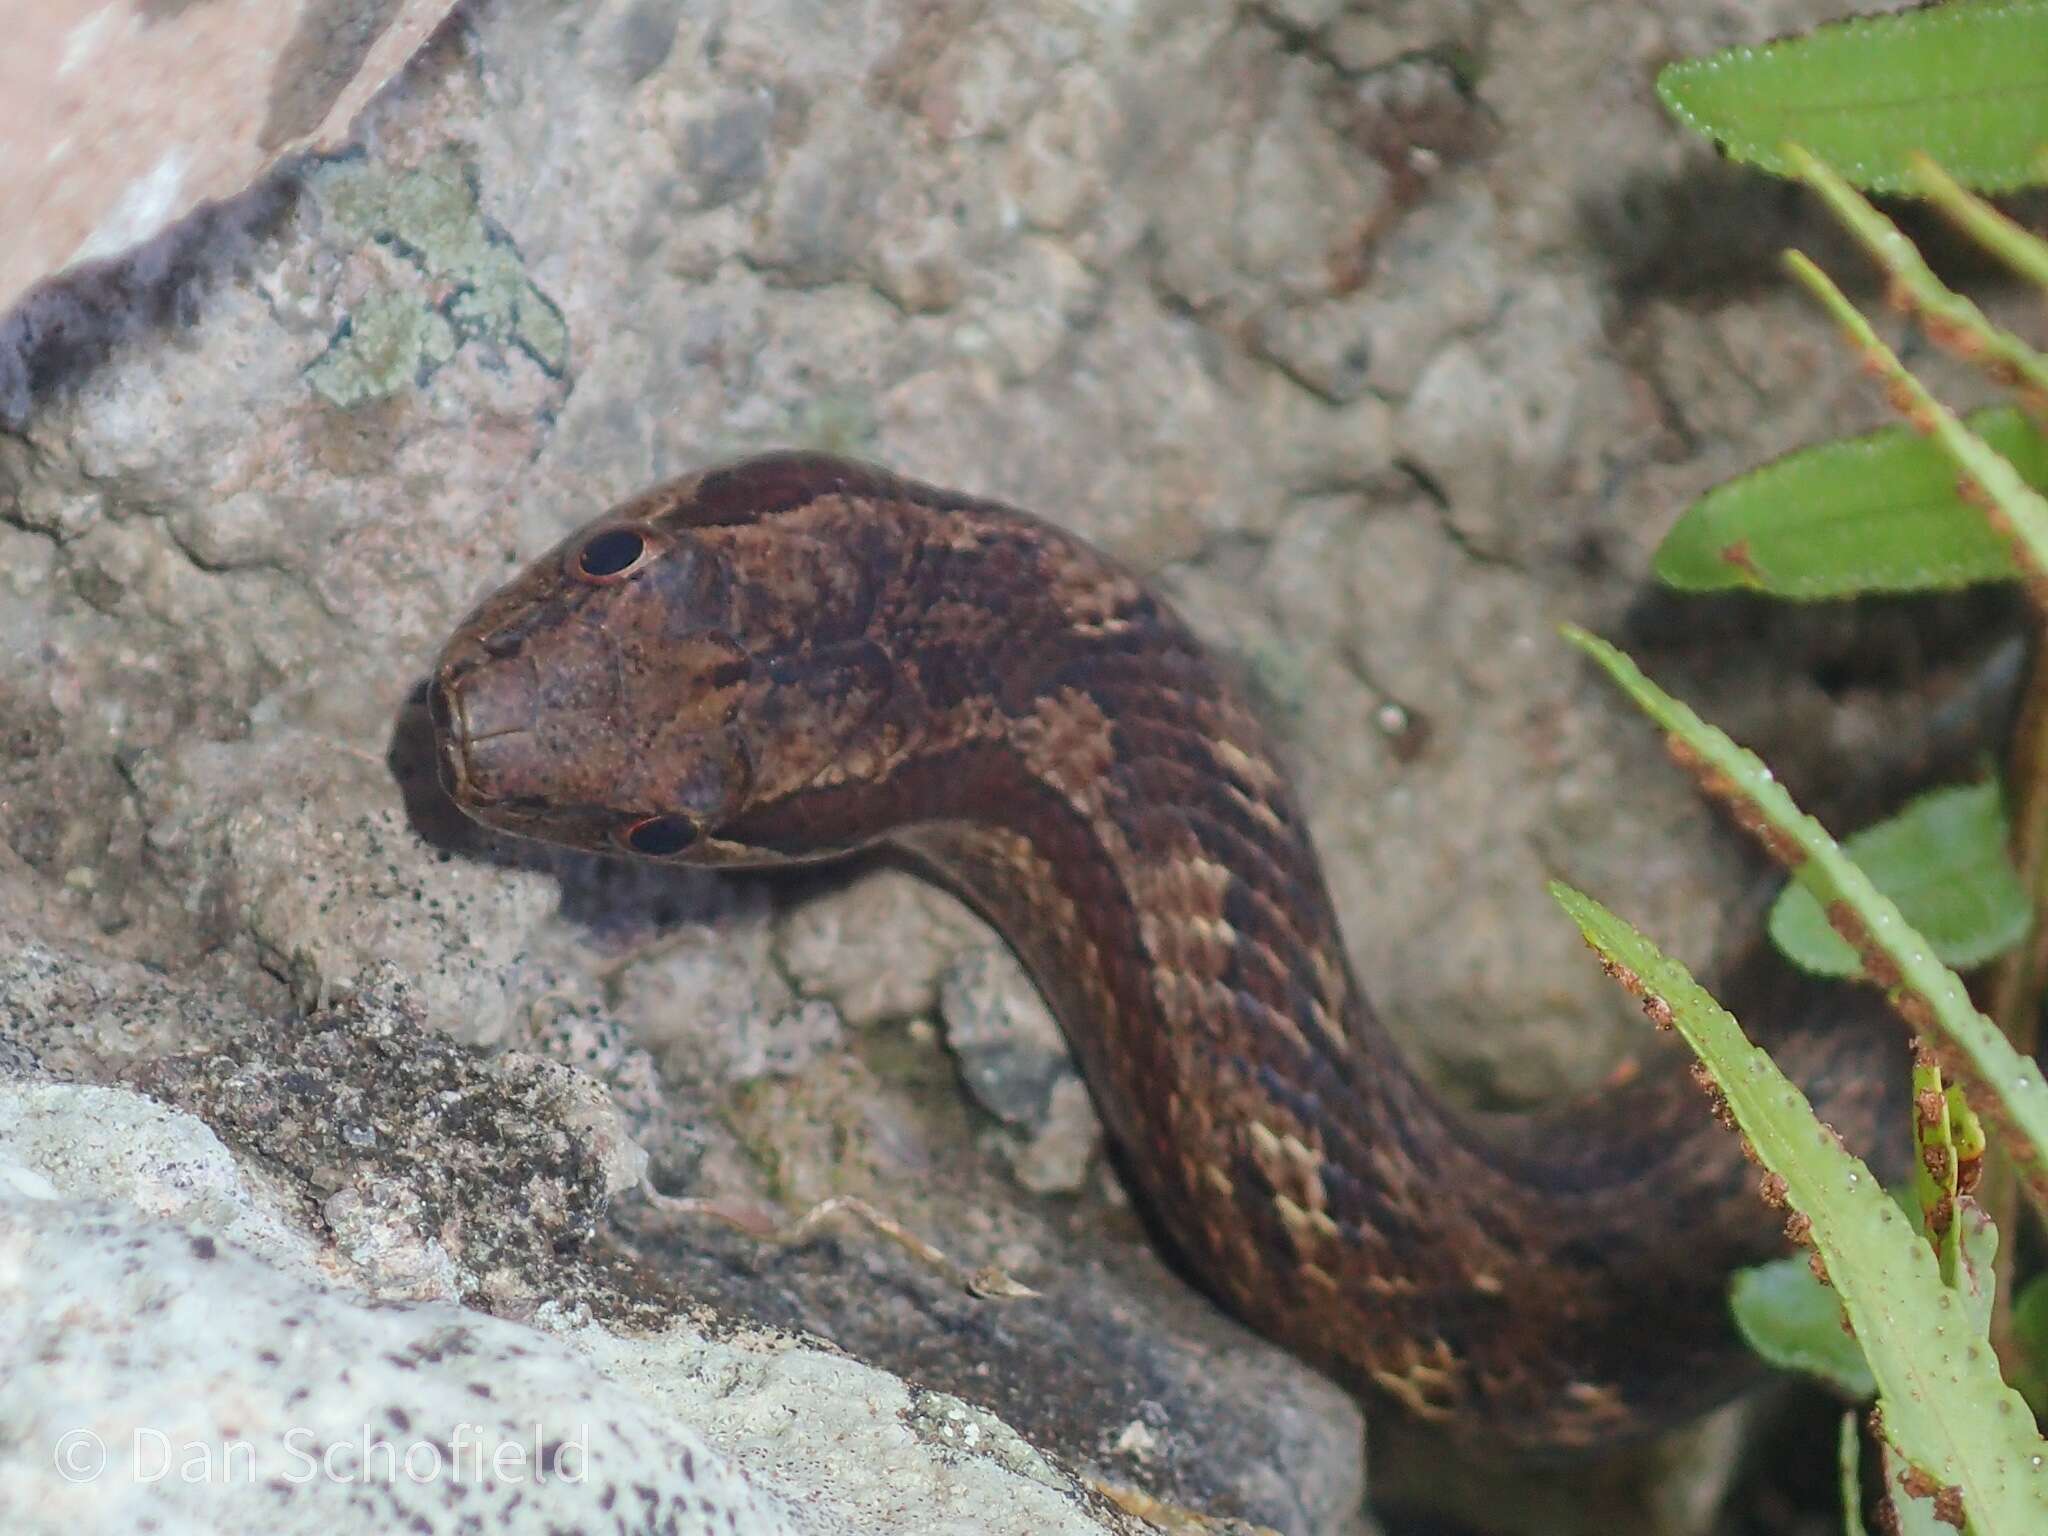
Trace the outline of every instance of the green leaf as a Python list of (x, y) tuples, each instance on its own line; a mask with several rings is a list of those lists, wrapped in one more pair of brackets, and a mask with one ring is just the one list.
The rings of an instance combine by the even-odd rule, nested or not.
[(1650, 681), (1623, 652), (1583, 630), (1567, 624), (1562, 637), (1594, 659), (1618, 686), (1665, 732), (1673, 754), (1711, 795), (1727, 804), (1738, 822), (1821, 897), (1832, 922), (1863, 954), (1865, 974), (1885, 977), (1887, 999), (1936, 1054), (1948, 1079), (1963, 1086), (1987, 1129), (2008, 1154), (2023, 1190), (2042, 1210), (2048, 1210), (2048, 1088), (2034, 1062), (2018, 1053), (1990, 1019), (1976, 1009), (1957, 974), (1933, 958), (1928, 945), (1818, 822), (1801, 810), (1760, 760)]
[[(1950, 967), (1970, 968), (2002, 953), (2025, 937), (2030, 921), (2029, 899), (2008, 855), (2008, 827), (1999, 785), (1990, 783), (1938, 789), (1912, 801), (1902, 812), (1849, 838), (1842, 848), (1930, 945), (1938, 958)], [(1797, 881), (1782, 891), (1770, 913), (1770, 936), (1781, 951), (1809, 972), (1855, 978), (1863, 969), (1856, 950), (1832, 928), (1818, 899)]]
[(1895, 1523), (1891, 1536), (1957, 1536), (1955, 1529), (1937, 1516), (1931, 1499), (1914, 1497), (1903, 1491), (1903, 1483), (1907, 1474), (1906, 1463), (1891, 1446), (1880, 1444), (1879, 1449), (1885, 1496)]
[(2010, 1328), (2018, 1349), (2022, 1367), (2018, 1384), (2037, 1412), (2048, 1411), (2048, 1274), (2034, 1276), (2017, 1290), (2012, 1309)]
[(1970, 1531), (1977, 1536), (2038, 1536), (2048, 1529), (2048, 1450), (2020, 1396), (2001, 1381), (1991, 1346), (1971, 1328), (1968, 1303), (1943, 1283), (1932, 1251), (1869, 1170), (1818, 1122), (1802, 1093), (1685, 970), (1598, 902), (1555, 882), (1550, 891), (1610, 969), (1660, 1023), (1666, 1016), (1698, 1056), (1760, 1161), (1783, 1181), (1785, 1201), (1809, 1222), (1808, 1234), (1823, 1259), (1877, 1383), (1885, 1438), (1941, 1488), (1961, 1488)]
[[(1790, 599), (1836, 598), (1865, 592), (1946, 590), (2020, 575), (2009, 546), (1958, 493), (1956, 465), (1940, 446), (1901, 426), (1800, 450), (1715, 487), (1683, 513), (1656, 551), (1652, 570), (1663, 583), (1688, 592), (1747, 588)], [(1972, 414), (1967, 424), (2036, 488), (2048, 488), (2048, 440), (2015, 408), (1996, 408)]]
[(1786, 255), (1787, 268), (1817, 296), (1863, 355), (1864, 366), (1885, 382), (1887, 396), (1915, 427), (1928, 433), (1969, 481), (1973, 496), (1987, 504), (1987, 518), (1996, 531), (2012, 540), (2014, 557), (2038, 606), (2048, 598), (2048, 498), (2024, 479), (2014, 465), (1971, 431), (1908, 370), (1832, 280), (1803, 254), (1795, 251)]
[(1961, 1224), (1956, 1219), (1960, 1187), (1960, 1171), (1953, 1140), (1949, 1100), (1938, 1063), (1930, 1051), (1916, 1051), (1912, 1077), (1914, 1152), (1911, 1181), (1918, 1204), (1921, 1230), (1934, 1246), (1944, 1282), (1953, 1288), (1965, 1282)]
[(2048, 287), (2048, 242), (2043, 242), (1985, 200), (1967, 191), (1932, 160), (1918, 155), (1913, 166), (1921, 195), (2024, 279), (2039, 287)]
[(2040, 149), (2048, 140), (2048, 0), (1977, 0), (1825, 25), (1803, 36), (1674, 63), (1660, 72), (1656, 87), (1667, 108), (1685, 124), (1715, 140), (1731, 158), (1787, 175), (1786, 142), (1799, 141), (1862, 187), (1888, 193), (1916, 190), (1909, 159), (1917, 150), (1939, 161), (1964, 185), (1987, 191), (2009, 190), (2041, 181)]
[(1739, 1271), (1731, 1283), (1730, 1304), (1739, 1331), (1755, 1352), (1773, 1366), (1817, 1377), (1852, 1401), (1863, 1401), (1875, 1394), (1876, 1385), (1859, 1344), (1845, 1329), (1841, 1304), (1835, 1292), (1815, 1278), (1805, 1258), (1793, 1257)]
[(1861, 1509), (1860, 1437), (1856, 1414), (1846, 1412), (1841, 1418), (1838, 1442), (1838, 1480), (1842, 1503), (1844, 1536), (1868, 1536)]
[[(2048, 358), (2014, 335), (1994, 325), (1976, 304), (1943, 283), (1915, 246), (1882, 211), (1831, 167), (1799, 146), (1788, 146), (1788, 159), (1799, 176), (1815, 189), (1837, 217), (1886, 271), (1888, 297), (1915, 313), (1926, 336), (1955, 355), (1979, 365), (1995, 379), (2012, 382), (2037, 398), (2048, 392)], [(1911, 160), (1916, 185), (1928, 185), (1929, 160), (1916, 154)]]
[(1956, 1209), (1956, 1228), (1960, 1234), (1960, 1271), (1955, 1287), (1965, 1304), (1965, 1328), (1975, 1337), (1987, 1337), (1991, 1326), (1996, 1294), (1996, 1258), (2000, 1235), (1987, 1210), (1971, 1196), (1959, 1196)]

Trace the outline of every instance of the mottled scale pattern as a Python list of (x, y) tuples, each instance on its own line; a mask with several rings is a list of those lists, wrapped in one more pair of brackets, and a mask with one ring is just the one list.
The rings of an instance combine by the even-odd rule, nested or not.
[[(1307, 825), (1264, 728), (1181, 620), (1134, 576), (1048, 520), (829, 456), (782, 453), (668, 483), (617, 507), (486, 600), (446, 645), (432, 684), (445, 782), (462, 808), (491, 826), (572, 846), (620, 852), (657, 827), (662, 857), (706, 865), (775, 865), (894, 844), (977, 904), (1016, 947), (1055, 1010), (1139, 1192), (1196, 1277), (1244, 1319), (1361, 1390), (1472, 1439), (1534, 1453), (1593, 1448), (1667, 1424), (1723, 1397), (1748, 1375), (1722, 1301), (1726, 1272), (1782, 1246), (1738, 1151), (1679, 1073), (1654, 1071), (1605, 1102), (1534, 1117), (1472, 1123), (1447, 1110), (1402, 1061), (1354, 980)], [(1746, 1017), (1797, 1019), (1783, 1050), (1826, 1116), (1862, 1145), (1901, 1089), (1897, 1040), (1868, 1000), (1810, 988), (1757, 962), (1731, 981)], [(639, 556), (629, 569), (592, 574), (579, 563), (592, 537), (619, 529)]]

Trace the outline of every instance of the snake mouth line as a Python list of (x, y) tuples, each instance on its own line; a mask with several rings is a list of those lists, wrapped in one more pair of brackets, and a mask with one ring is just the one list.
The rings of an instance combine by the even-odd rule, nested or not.
[(435, 732), (443, 785), (459, 804), (481, 806), (490, 804), (493, 797), (479, 791), (471, 768), (470, 753), (480, 743), (504, 737), (529, 734), (531, 727), (523, 723), (477, 732), (470, 726), (460, 690), (449, 686), (448, 678), (436, 679), (429, 692), (429, 710)]

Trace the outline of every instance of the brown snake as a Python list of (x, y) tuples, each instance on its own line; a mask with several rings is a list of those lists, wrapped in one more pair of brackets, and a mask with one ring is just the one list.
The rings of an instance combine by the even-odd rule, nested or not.
[[(445, 785), (464, 812), (495, 828), (576, 848), (725, 867), (824, 860), (884, 842), (906, 849), (983, 910), (1020, 954), (1053, 1006), (1140, 1193), (1195, 1275), (1243, 1319), (1355, 1387), (1383, 1395), (1462, 1436), (1532, 1452), (1595, 1447), (1669, 1423), (1726, 1396), (1748, 1373), (1725, 1316), (1726, 1272), (1781, 1247), (1737, 1147), (1677, 1074), (1660, 1072), (1572, 1112), (1469, 1124), (1442, 1106), (1401, 1060), (1353, 979), (1304, 819), (1263, 728), (1181, 621), (1130, 574), (1076, 538), (1025, 513), (818, 454), (755, 458), (656, 488), (609, 511), (478, 606), (445, 647), (430, 692)], [(1826, 1117), (1866, 1148), (1898, 1073), (1896, 1036), (1867, 1016), (1875, 1006), (1774, 981), (1771, 1009), (1837, 1015), (1786, 1039), (1779, 1052)]]

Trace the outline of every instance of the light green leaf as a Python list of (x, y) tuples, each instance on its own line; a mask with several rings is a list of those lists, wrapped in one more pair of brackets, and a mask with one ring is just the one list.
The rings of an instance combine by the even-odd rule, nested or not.
[(1565, 625), (1563, 637), (1593, 658), (1637, 705), (1665, 731), (1674, 756), (1692, 772), (1707, 792), (1728, 805), (1739, 823), (1821, 898), (1833, 924), (1862, 952), (1865, 973), (1885, 977), (1887, 997), (1938, 1057), (1947, 1078), (1964, 1086), (1984, 1124), (2010, 1157), (2022, 1187), (2038, 1206), (2048, 1211), (2048, 1093), (2038, 1066), (2018, 1053), (1994, 1024), (1974, 1006), (1959, 977), (1933, 957), (1926, 941), (1812, 817), (1805, 815), (1760, 760), (1650, 681), (1625, 654), (1582, 629)]
[(1912, 1077), (1914, 1155), (1911, 1179), (1922, 1231), (1933, 1245), (1944, 1282), (1954, 1288), (1965, 1279), (1961, 1227), (1955, 1218), (1960, 1190), (1960, 1171), (1953, 1140), (1949, 1102), (1938, 1063), (1930, 1052), (1916, 1051)]
[[(1836, 216), (1885, 270), (1890, 297), (1915, 313), (1929, 338), (1961, 358), (1975, 362), (1995, 378), (2010, 381), (2037, 398), (2048, 391), (2048, 359), (2011, 332), (1997, 328), (1973, 301), (1944, 285), (1917, 248), (1884, 213), (1834, 169), (1799, 146), (1789, 146), (1788, 159), (1797, 174), (1816, 190)], [(1916, 184), (1926, 185), (1929, 162), (1917, 154), (1911, 161)]]
[[(1941, 447), (1900, 426), (1795, 452), (1715, 487), (1683, 513), (1655, 553), (1653, 573), (1667, 585), (1692, 592), (1744, 587), (1791, 599), (1836, 598), (1865, 592), (1945, 590), (2020, 575), (2009, 546), (1957, 492), (1957, 468)], [(2014, 408), (1996, 408), (1968, 417), (1968, 425), (2034, 486), (2048, 489), (2048, 441)]]
[(2048, 141), (2048, 0), (1979, 0), (1840, 22), (1786, 40), (1673, 63), (1660, 72), (1656, 87), (1666, 106), (1684, 123), (1716, 141), (1731, 158), (1786, 175), (1785, 143), (1799, 141), (1862, 186), (1885, 193), (1916, 190), (1909, 159), (1917, 150), (1937, 160), (1964, 185), (1987, 191), (2009, 190), (2041, 180), (2040, 147)]
[(1859, 1344), (1845, 1329), (1841, 1303), (1835, 1292), (1815, 1278), (1804, 1257), (1791, 1257), (1737, 1272), (1730, 1287), (1730, 1304), (1740, 1334), (1761, 1357), (1776, 1367), (1817, 1377), (1852, 1401), (1864, 1401), (1873, 1395), (1877, 1388)]
[[(2005, 951), (2025, 937), (2030, 919), (2029, 899), (2008, 855), (2008, 827), (1999, 785), (1989, 783), (1937, 789), (1911, 802), (1902, 812), (1849, 838), (1842, 848), (1927, 941), (1942, 962), (1957, 969), (1975, 966)], [(1781, 951), (1805, 969), (1819, 974), (1854, 978), (1863, 965), (1854, 948), (1831, 927), (1820, 903), (1804, 885), (1794, 882), (1781, 893), (1770, 913), (1770, 936)]]
[(1865, 365), (1885, 382), (1888, 397), (1916, 428), (1927, 431), (1989, 507), (1987, 514), (1995, 530), (2012, 541), (2013, 555), (2037, 604), (2048, 598), (2048, 498), (2026, 480), (2015, 465), (1970, 430), (1908, 370), (1832, 280), (1803, 254), (1795, 251), (1786, 254), (1787, 269), (1817, 296), (1863, 355)]
[(1670, 1020), (1704, 1064), (1762, 1164), (1783, 1179), (1787, 1203), (1810, 1222), (1809, 1238), (1822, 1256), (1877, 1383), (1885, 1438), (1941, 1487), (1963, 1489), (1969, 1529), (1977, 1536), (2038, 1536), (2048, 1529), (2048, 1450), (2020, 1396), (2000, 1379), (1991, 1346), (1968, 1327), (1968, 1303), (1942, 1283), (1933, 1252), (1867, 1168), (1816, 1120), (1806, 1098), (1691, 976), (1624, 921), (1576, 890), (1553, 882), (1551, 892), (1624, 986), (1643, 999), (1646, 1013)]
[(1983, 199), (1967, 191), (1931, 159), (1918, 155), (1912, 164), (1920, 194), (2024, 279), (2039, 287), (2048, 287), (2048, 242), (2043, 242)]
[(1890, 1445), (1880, 1445), (1880, 1463), (1886, 1496), (1897, 1525), (1891, 1536), (1957, 1536), (1955, 1529), (1938, 1518), (1932, 1499), (1912, 1497), (1902, 1490), (1907, 1465)]
[(1976, 1337), (1988, 1336), (1995, 1304), (1996, 1286), (1995, 1262), (1999, 1244), (1999, 1233), (1988, 1212), (1971, 1196), (1960, 1196), (1957, 1202), (1956, 1226), (1960, 1233), (1961, 1260), (1957, 1288), (1965, 1303), (1965, 1327)]

